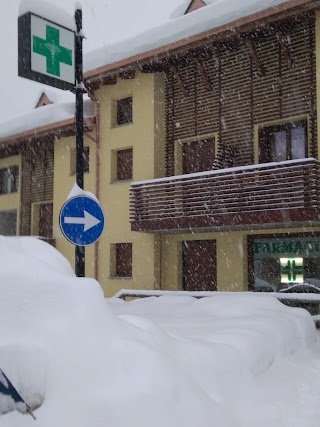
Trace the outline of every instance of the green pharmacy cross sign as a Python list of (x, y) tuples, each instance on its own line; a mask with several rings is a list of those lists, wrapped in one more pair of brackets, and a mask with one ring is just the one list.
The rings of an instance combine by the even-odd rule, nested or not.
[(62, 89), (74, 89), (75, 85), (75, 32), (71, 30), (32, 13), (28, 12), (18, 18), (18, 72), (19, 76)]
[(281, 283), (303, 283), (304, 268), (303, 263), (303, 258), (280, 258), (280, 267), (281, 279)]
[(33, 52), (46, 57), (46, 69), (47, 73), (55, 76), (60, 77), (60, 63), (63, 63), (72, 66), (72, 50), (66, 48), (60, 45), (60, 30), (57, 29), (47, 24), (46, 27), (46, 40), (36, 36), (33, 36)]

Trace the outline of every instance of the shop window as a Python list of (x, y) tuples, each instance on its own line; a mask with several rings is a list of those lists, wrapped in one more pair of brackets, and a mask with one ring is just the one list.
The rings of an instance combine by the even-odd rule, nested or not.
[(12, 236), (16, 235), (17, 221), (17, 211), (15, 210), (9, 210), (7, 211), (0, 211), (0, 235), (11, 236)]
[(19, 179), (19, 167), (17, 166), (11, 166), (11, 167), (0, 169), (0, 194), (5, 194), (14, 193), (18, 191)]
[(132, 97), (128, 97), (116, 101), (116, 125), (118, 126), (132, 123)]
[(305, 235), (299, 236), (288, 236), (276, 235), (271, 237), (260, 237), (252, 238), (251, 242), (253, 257), (252, 274), (253, 290), (258, 291), (280, 291), (286, 289), (291, 286), (306, 283), (311, 283), (320, 289), (320, 236), (309, 236)]
[(131, 148), (129, 149), (119, 150), (115, 152), (116, 154), (116, 180), (118, 181), (131, 180), (133, 176), (133, 149)]
[(114, 245), (115, 257), (114, 276), (118, 278), (132, 278), (132, 243), (119, 243)]
[[(76, 149), (74, 148), (73, 147), (70, 151), (70, 174), (73, 175), (76, 173)], [(83, 150), (84, 169), (84, 173), (89, 173), (89, 147), (84, 147)]]
[(308, 157), (307, 136), (307, 123), (305, 119), (300, 121), (290, 122), (279, 125), (261, 128), (259, 132), (259, 159), (260, 163), (273, 162), (278, 162), (288, 160), (300, 159)]

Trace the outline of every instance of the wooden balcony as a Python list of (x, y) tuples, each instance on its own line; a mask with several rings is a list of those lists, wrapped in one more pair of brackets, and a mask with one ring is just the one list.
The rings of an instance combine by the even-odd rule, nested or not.
[(298, 160), (239, 167), (193, 174), (176, 176), (132, 183), (130, 190), (130, 218), (132, 231), (157, 232), (190, 231), (197, 229), (215, 230), (227, 227), (236, 229), (240, 227), (257, 228), (263, 224), (287, 226), (312, 224), (320, 221), (319, 180), (319, 162), (315, 159), (310, 158)]

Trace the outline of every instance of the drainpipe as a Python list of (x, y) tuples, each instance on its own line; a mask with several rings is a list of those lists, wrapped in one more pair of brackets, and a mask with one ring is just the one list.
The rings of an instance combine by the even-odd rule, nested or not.
[[(89, 96), (91, 100), (95, 103), (96, 127), (96, 138), (91, 138), (96, 144), (96, 152), (95, 161), (96, 165), (95, 184), (95, 193), (98, 200), (100, 199), (100, 104), (98, 99), (94, 96), (93, 92), (86, 88)], [(94, 278), (98, 281), (98, 266), (99, 244), (99, 240), (95, 243), (94, 250)]]

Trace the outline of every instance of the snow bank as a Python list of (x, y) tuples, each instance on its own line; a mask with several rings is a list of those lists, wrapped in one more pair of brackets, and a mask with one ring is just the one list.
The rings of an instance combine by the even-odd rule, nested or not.
[[(293, 424), (287, 413), (280, 414), (277, 404), (293, 412), (284, 397), (294, 390), (303, 403), (306, 397), (293, 384), (294, 379), (313, 382), (312, 402), (319, 400), (320, 365), (319, 358), (311, 360), (311, 352), (315, 351), (316, 331), (311, 317), (305, 310), (286, 307), (274, 298), (257, 295), (219, 295), (198, 300), (188, 296), (173, 296), (154, 297), (128, 302), (113, 298), (106, 301), (99, 285), (94, 279), (76, 278), (70, 265), (60, 253), (43, 241), (30, 237), (0, 237), (0, 365), (26, 401), (35, 411), (38, 427), (128, 427), (213, 427), (271, 427), (314, 427), (320, 415), (320, 409), (310, 414), (310, 406), (304, 405), (308, 414), (305, 424)], [(34, 419), (14, 411), (0, 416), (0, 427), (23, 427), (34, 426)], [(274, 392), (275, 383), (277, 391), (284, 384), (283, 400)], [(286, 379), (281, 375), (281, 367), (285, 367)], [(304, 376), (298, 375), (302, 367)], [(272, 400), (277, 395), (277, 402)]]
[[(35, 413), (38, 427), (71, 427), (102, 427), (145, 426), (162, 427), (193, 426), (211, 427), (213, 423), (223, 427), (233, 426), (232, 417), (222, 403), (215, 402), (202, 389), (180, 366), (169, 354), (140, 338), (140, 334), (129, 323), (115, 317), (106, 306), (101, 288), (95, 280), (75, 277), (69, 264), (57, 251), (46, 243), (31, 237), (12, 238), (0, 236), (0, 331), (1, 367), (8, 375), (21, 394), (33, 408), (42, 403)], [(0, 416), (1, 427), (16, 427), (34, 425), (33, 418), (14, 412)]]
[[(207, 297), (201, 299), (179, 296), (165, 296), (144, 298), (127, 302), (110, 298), (109, 305), (114, 313), (121, 319), (132, 324), (141, 334), (143, 340), (154, 345), (177, 361), (182, 369), (212, 398), (229, 406), (229, 410), (236, 418), (235, 426), (292, 427), (289, 414), (295, 409), (300, 408), (299, 420), (301, 421), (301, 393), (289, 401), (286, 397), (291, 391), (294, 380), (300, 381), (303, 371), (305, 384), (315, 375), (314, 366), (308, 371), (306, 366), (312, 358), (311, 353), (316, 341), (316, 331), (311, 317), (305, 310), (286, 307), (275, 298), (255, 294), (235, 295)], [(304, 426), (316, 426), (320, 411), (309, 414), (307, 407)], [(319, 369), (317, 379), (320, 381), (320, 363), (316, 362)], [(304, 362), (295, 364), (296, 358), (301, 358)], [(287, 376), (279, 375), (281, 369), (285, 370)], [(319, 350), (314, 359), (319, 360)], [(275, 400), (275, 390), (279, 391)]]

